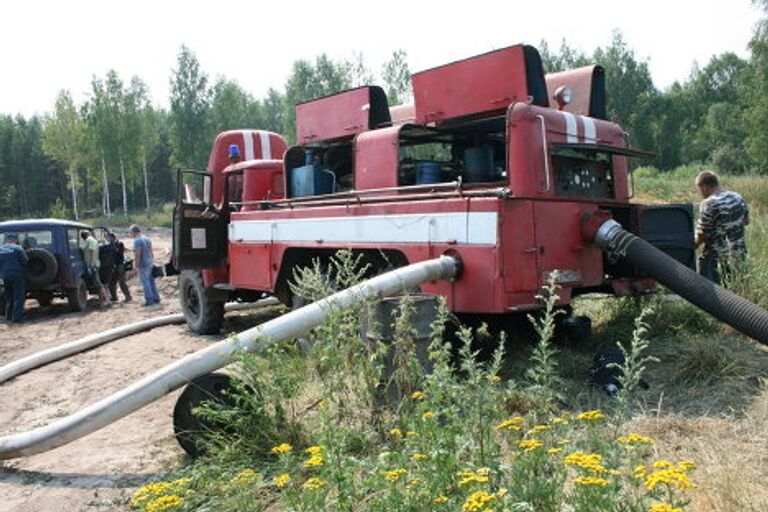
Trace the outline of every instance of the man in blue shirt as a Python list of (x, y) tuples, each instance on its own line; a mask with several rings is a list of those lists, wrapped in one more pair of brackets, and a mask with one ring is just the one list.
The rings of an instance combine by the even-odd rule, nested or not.
[(140, 281), (144, 292), (145, 300), (144, 306), (148, 306), (160, 303), (160, 298), (155, 285), (153, 273), (154, 260), (151, 242), (148, 237), (142, 235), (141, 230), (138, 225), (131, 225), (130, 230), (131, 234), (134, 239), (133, 247), (134, 255), (134, 262), (138, 271)]
[(4, 282), (6, 307), (5, 316), (7, 321), (13, 323), (22, 323), (24, 305), (26, 298), (26, 283), (23, 275), (28, 259), (24, 250), (19, 246), (18, 235), (14, 233), (6, 233), (4, 245), (0, 246), (0, 277)]

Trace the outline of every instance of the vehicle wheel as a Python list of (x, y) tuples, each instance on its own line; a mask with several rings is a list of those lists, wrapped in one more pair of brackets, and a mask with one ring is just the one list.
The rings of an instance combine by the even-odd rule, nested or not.
[(58, 274), (59, 266), (54, 254), (45, 249), (39, 248), (33, 248), (27, 250), (28, 263), (24, 271), (24, 276), (29, 288), (40, 288), (46, 286), (51, 283)]
[(214, 334), (219, 332), (222, 326), (224, 317), (224, 303), (211, 300), (207, 295), (200, 272), (188, 271), (183, 271), (179, 278), (179, 291), (182, 310), (190, 330), (199, 334)]
[(85, 310), (87, 306), (88, 290), (85, 281), (80, 280), (77, 287), (72, 289), (67, 289), (67, 301), (71, 309), (77, 312)]
[(182, 448), (192, 457), (196, 457), (204, 453), (204, 444), (200, 442), (204, 439), (206, 434), (217, 430), (224, 430), (225, 426), (199, 417), (194, 413), (194, 409), (207, 401), (215, 403), (231, 404), (232, 398), (227, 392), (233, 389), (230, 377), (220, 373), (212, 373), (195, 379), (186, 387), (179, 397), (175, 405), (173, 413), (173, 422), (175, 437)]

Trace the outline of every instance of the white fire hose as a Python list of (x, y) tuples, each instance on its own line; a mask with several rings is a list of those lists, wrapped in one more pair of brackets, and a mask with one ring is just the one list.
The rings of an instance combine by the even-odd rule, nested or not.
[[(103, 344), (144, 331), (167, 325), (184, 323), (185, 319), (183, 313), (176, 313), (153, 318), (117, 327), (97, 333), (29, 355), (0, 367), (0, 384), (31, 370), (85, 351)], [(246, 310), (280, 304), (276, 298), (268, 298), (252, 303), (230, 303), (225, 305), (225, 311), (229, 312)]]
[(409, 265), (378, 276), (231, 337), (185, 357), (149, 375), (129, 386), (75, 413), (42, 427), (0, 438), (0, 459), (7, 459), (44, 452), (61, 446), (102, 428), (139, 409), (197, 378), (231, 363), (233, 354), (240, 351), (257, 352), (270, 344), (302, 335), (321, 324), (331, 310), (346, 308), (372, 298), (386, 296), (430, 281), (453, 278), (458, 275), (460, 264), (457, 259), (449, 256), (441, 257)]

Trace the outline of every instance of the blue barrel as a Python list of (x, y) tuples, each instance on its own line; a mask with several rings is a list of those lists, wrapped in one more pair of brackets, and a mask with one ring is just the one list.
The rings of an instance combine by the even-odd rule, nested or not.
[(437, 162), (418, 162), (416, 165), (416, 185), (439, 183), (440, 181), (440, 164)]
[(466, 149), (464, 153), (464, 158), (465, 168), (467, 175), (467, 182), (481, 182), (492, 181), (494, 177), (493, 150), (489, 147), (485, 146), (483, 147), (475, 147)]
[(310, 164), (295, 168), (290, 171), (290, 187), (291, 197), (299, 197), (328, 194), (335, 192), (335, 181), (333, 173), (313, 164)]

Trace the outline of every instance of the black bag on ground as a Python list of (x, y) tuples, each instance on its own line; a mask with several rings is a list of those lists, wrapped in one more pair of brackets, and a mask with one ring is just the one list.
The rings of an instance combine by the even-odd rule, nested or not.
[(165, 275), (163, 268), (160, 266), (155, 265), (152, 269), (152, 276), (153, 278), (157, 278), (164, 277)]
[[(620, 378), (623, 372), (620, 367), (625, 364), (625, 358), (623, 353), (617, 345), (608, 345), (600, 348), (594, 356), (593, 364), (589, 371), (591, 382), (612, 396), (616, 394), (621, 387)], [(645, 380), (641, 380), (638, 386), (647, 390), (650, 386)]]

